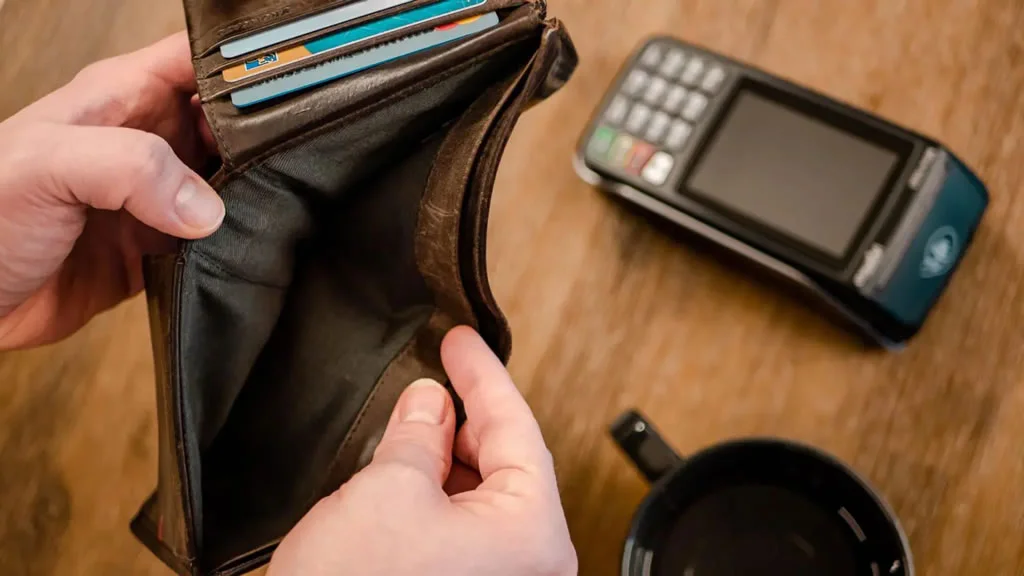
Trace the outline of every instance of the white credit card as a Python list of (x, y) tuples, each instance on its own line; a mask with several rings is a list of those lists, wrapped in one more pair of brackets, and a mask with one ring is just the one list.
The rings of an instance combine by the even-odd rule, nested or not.
[(295, 71), (231, 93), (231, 100), (236, 107), (243, 108), (337, 79), (489, 29), (500, 22), (495, 11), (484, 15), (468, 18), (458, 22), (437, 27), (429, 31), (407, 37)]
[(359, 0), (359, 1), (299, 19), (289, 23), (251, 34), (239, 39), (226, 42), (220, 46), (221, 55), (226, 58), (233, 58), (308, 34), (379, 12), (409, 3), (414, 0)]

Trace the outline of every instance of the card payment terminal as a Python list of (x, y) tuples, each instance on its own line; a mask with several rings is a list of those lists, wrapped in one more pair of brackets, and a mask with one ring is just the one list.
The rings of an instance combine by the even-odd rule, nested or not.
[(628, 61), (585, 131), (575, 159), (577, 171), (586, 181), (765, 267), (810, 290), (884, 347), (899, 347), (918, 331), (963, 255), (989, 202), (984, 184), (944, 146), (928, 138), (744, 64), (672, 38), (658, 37), (645, 42)]

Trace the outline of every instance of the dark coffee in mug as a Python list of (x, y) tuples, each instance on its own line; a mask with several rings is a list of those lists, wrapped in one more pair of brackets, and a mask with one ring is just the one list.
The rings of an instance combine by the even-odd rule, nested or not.
[(621, 447), (653, 485), (650, 493), (636, 513), (625, 548), (622, 569), (623, 576), (746, 576), (750, 575), (823, 576), (908, 576), (913, 574), (909, 549), (899, 524), (881, 499), (847, 467), (814, 448), (778, 439), (746, 439), (713, 446), (685, 459), (676, 455), (645, 419), (633, 411), (620, 417), (611, 430)]
[(856, 563), (848, 533), (840, 527), (820, 508), (811, 504), (801, 496), (784, 488), (759, 485), (740, 485), (722, 489), (699, 500), (669, 528), (662, 547), (663, 555), (657, 561), (653, 571), (654, 575), (713, 574), (720, 575), (760, 574), (769, 566), (780, 573), (795, 576), (811, 576), (822, 574), (837, 576), (856, 576), (853, 567)]

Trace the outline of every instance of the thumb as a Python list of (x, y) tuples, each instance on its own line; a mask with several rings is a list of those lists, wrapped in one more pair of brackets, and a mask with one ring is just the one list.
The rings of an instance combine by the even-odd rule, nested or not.
[(396, 465), (417, 471), (425, 476), (440, 489), (447, 478), (451, 465), (455, 423), (454, 406), (448, 393), (436, 380), (422, 379), (411, 384), (400, 397), (382, 439), (376, 450), (370, 467)]
[(45, 172), (51, 176), (44, 185), (44, 192), (61, 201), (107, 210), (125, 209), (146, 225), (173, 236), (192, 239), (208, 235), (218, 228), (225, 214), (224, 204), (214, 190), (179, 159), (165, 140), (153, 134), (126, 128), (52, 125), (48, 130), (40, 131), (48, 151)]

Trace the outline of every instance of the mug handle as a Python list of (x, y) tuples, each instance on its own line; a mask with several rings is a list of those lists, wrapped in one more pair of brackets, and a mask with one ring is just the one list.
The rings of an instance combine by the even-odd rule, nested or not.
[(610, 433), (621, 449), (650, 483), (656, 482), (670, 472), (681, 466), (684, 461), (666, 442), (645, 417), (635, 410), (630, 410), (619, 416), (610, 428)]

